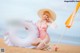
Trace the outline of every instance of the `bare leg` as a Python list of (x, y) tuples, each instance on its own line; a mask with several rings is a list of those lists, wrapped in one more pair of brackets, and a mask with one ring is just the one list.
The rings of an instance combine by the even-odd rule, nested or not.
[(36, 48), (37, 49), (44, 49), (45, 45), (44, 43), (40, 43)]
[(43, 49), (45, 46), (45, 44), (41, 42), (41, 39), (39, 37), (38, 39), (34, 39), (36, 40), (32, 43), (33, 46), (37, 46), (36, 49)]

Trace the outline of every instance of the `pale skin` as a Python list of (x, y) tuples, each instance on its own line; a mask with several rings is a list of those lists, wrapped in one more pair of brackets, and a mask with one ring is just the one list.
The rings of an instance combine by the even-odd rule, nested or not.
[[(36, 49), (42, 49), (46, 47), (46, 43), (47, 45), (50, 41), (50, 38), (48, 34), (46, 34), (44, 39), (42, 41), (40, 38), (36, 39), (36, 41), (31, 44), (37, 46)], [(44, 16), (43, 14), (41, 20), (40, 20), (36, 23), (40, 25), (42, 22), (46, 22), (44, 23), (49, 27), (48, 23), (50, 22), (47, 22), (51, 20), (50, 19), (48, 15), (44, 14)]]

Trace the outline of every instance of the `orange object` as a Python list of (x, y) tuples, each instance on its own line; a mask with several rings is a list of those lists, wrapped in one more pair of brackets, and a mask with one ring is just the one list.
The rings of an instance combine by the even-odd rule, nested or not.
[(80, 6), (80, 2), (78, 2), (76, 6), (76, 7), (73, 12), (70, 16), (65, 23), (66, 27), (69, 28), (72, 26), (74, 19), (75, 15), (77, 12)]

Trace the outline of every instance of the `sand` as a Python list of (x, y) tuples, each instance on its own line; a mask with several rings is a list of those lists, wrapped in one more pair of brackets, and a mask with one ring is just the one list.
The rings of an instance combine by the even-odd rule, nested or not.
[(5, 49), (5, 53), (80, 53), (80, 46), (68, 45), (62, 44), (58, 44), (59, 49), (58, 50), (57, 52), (53, 50), (51, 51), (47, 51), (39, 50), (35, 49), (23, 48), (18, 47), (8, 46), (4, 43), (3, 39), (0, 38), (0, 48), (4, 48)]

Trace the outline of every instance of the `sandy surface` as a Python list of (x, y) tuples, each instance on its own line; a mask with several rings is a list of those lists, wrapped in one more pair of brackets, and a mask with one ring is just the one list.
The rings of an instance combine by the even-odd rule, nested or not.
[(45, 51), (34, 49), (23, 48), (17, 47), (8, 46), (5, 44), (4, 43), (3, 39), (0, 39), (0, 48), (4, 48), (5, 49), (5, 53), (76, 53), (80, 53), (80, 46), (67, 45), (61, 44), (58, 45), (59, 49), (57, 52), (53, 51), (55, 50), (51, 51)]

